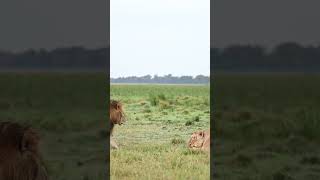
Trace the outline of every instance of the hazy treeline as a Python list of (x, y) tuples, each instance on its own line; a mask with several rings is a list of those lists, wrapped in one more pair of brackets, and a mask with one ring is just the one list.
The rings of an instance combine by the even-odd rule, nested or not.
[(103, 69), (107, 68), (107, 63), (110, 59), (109, 54), (109, 48), (89, 49), (79, 46), (75, 46), (73, 47), (57, 48), (53, 50), (49, 51), (45, 49), (41, 49), (37, 50), (32, 49), (21, 52), (16, 53), (5, 51), (0, 51), (0, 69), (29, 69), (27, 68), (36, 69)]
[[(283, 71), (320, 72), (320, 45), (314, 46), (305, 46), (292, 42), (286, 42), (278, 45), (271, 49), (268, 49), (260, 45), (233, 45), (223, 48), (211, 48), (211, 65), (214, 70), (229, 71)], [(69, 70), (76, 69), (80, 69), (107, 70), (107, 66), (110, 59), (110, 49), (108, 48), (89, 49), (79, 46), (59, 48), (51, 50), (42, 49), (36, 50), (32, 49), (21, 52), (12, 52), (0, 50), (0, 70), (21, 69), (38, 69), (42, 70), (61, 69)], [(173, 83), (177, 82), (186, 83), (191, 83), (195, 82), (204, 83), (206, 82), (205, 78), (201, 77), (193, 79), (187, 76), (179, 77), (166, 76), (162, 77), (153, 77), (145, 76), (143, 77), (129, 77), (117, 79), (118, 82), (132, 82), (165, 83)]]
[(206, 84), (210, 82), (210, 77), (202, 75), (197, 75), (196, 77), (188, 76), (183, 76), (177, 77), (179, 76), (172, 76), (170, 73), (169, 75), (161, 76), (154, 75), (153, 77), (150, 75), (143, 76), (139, 77), (135, 76), (125, 77), (115, 78), (111, 78), (111, 83), (150, 83), (169, 84)]
[(316, 46), (304, 46), (297, 43), (291, 42), (286, 42), (278, 45), (271, 49), (266, 49), (265, 47), (257, 45), (232, 45), (225, 48), (211, 48), (211, 64), (215, 70), (238, 71), (305, 71), (309, 71), (316, 72), (320, 71), (320, 45)]

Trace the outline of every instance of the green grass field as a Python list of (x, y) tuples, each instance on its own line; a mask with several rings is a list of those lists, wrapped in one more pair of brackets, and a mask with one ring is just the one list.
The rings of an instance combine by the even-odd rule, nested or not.
[(136, 179), (143, 180), (148, 179), (152, 180), (163, 179), (179, 179), (183, 180), (188, 179), (200, 180), (205, 179), (209, 179), (210, 169), (210, 162), (208, 154), (190, 151), (185, 144), (193, 131), (201, 129), (208, 129), (210, 126), (210, 105), (209, 86), (175, 85), (111, 85), (111, 98), (121, 101), (124, 105), (128, 118), (127, 123), (122, 126), (117, 126), (114, 133), (115, 139), (120, 146), (120, 149), (111, 151), (111, 179)]
[(213, 155), (215, 172), (214, 179), (219, 180), (295, 180), (305, 179), (312, 180), (320, 179), (320, 92), (320, 75), (288, 74), (250, 74), (218, 75), (214, 76), (214, 95), (212, 99), (215, 110), (214, 113), (214, 123), (212, 126), (215, 133), (213, 137), (214, 143)]
[(40, 132), (42, 138), (41, 151), (50, 175), (50, 179), (57, 180), (89, 180), (106, 179), (106, 144), (107, 140), (106, 131), (107, 120), (106, 105), (106, 82), (105, 74), (84, 74), (26, 73), (2, 73), (0, 76), (0, 121), (13, 121), (25, 124), (30, 124)]
[[(211, 127), (214, 131), (212, 137), (214, 144), (213, 153), (214, 179), (229, 180), (259, 180), (292, 180), (306, 179), (315, 180), (320, 179), (320, 92), (320, 75), (288, 75), (284, 74), (264, 75), (218, 75), (214, 76), (214, 84), (210, 84), (214, 94), (209, 101), (209, 86), (163, 85), (111, 85), (111, 97), (123, 101), (129, 119), (125, 125), (115, 127), (115, 138), (121, 149), (111, 151), (111, 174), (113, 179), (208, 179), (210, 163), (206, 154), (189, 151), (186, 147), (186, 142), (193, 130), (209, 128), (210, 100), (214, 108), (214, 121)], [(104, 74), (15, 74), (5, 73), (0, 75), (0, 119), (30, 124), (41, 132), (42, 138), (41, 150), (49, 170), (50, 178), (56, 180), (86, 180), (105, 179), (106, 149), (107, 136), (106, 127), (107, 116), (106, 109), (106, 83)]]

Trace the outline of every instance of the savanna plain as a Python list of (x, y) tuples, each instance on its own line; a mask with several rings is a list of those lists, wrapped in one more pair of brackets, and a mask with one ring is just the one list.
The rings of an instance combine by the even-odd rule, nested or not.
[(320, 179), (320, 95), (320, 75), (316, 74), (288, 74), (284, 73), (262, 74), (228, 74), (218, 73), (214, 78), (212, 102), (214, 107), (213, 118), (214, 122), (211, 126), (214, 132), (212, 136), (213, 142), (212, 154), (214, 171), (213, 179), (220, 180), (307, 180), (316, 180)]
[[(114, 136), (120, 148), (111, 152), (111, 179), (209, 179), (210, 162), (207, 154), (188, 150), (186, 143), (192, 132), (199, 129), (209, 128), (210, 110), (210, 101), (213, 106), (213, 123), (211, 123), (213, 144), (211, 168), (213, 168), (213, 179), (231, 179), (292, 180), (306, 179), (315, 180), (320, 179), (320, 92), (320, 75), (290, 74), (257, 74), (251, 75), (241, 74), (216, 74), (211, 85), (213, 96), (209, 99), (210, 86), (170, 85), (111, 85), (111, 98), (122, 101), (128, 118), (126, 124), (116, 127)], [(108, 140), (106, 128), (108, 119), (106, 111), (107, 96), (106, 91), (107, 82), (104, 74), (92, 74), (18, 73), (1, 73), (0, 78), (0, 121), (11, 121), (30, 124), (41, 133), (41, 151), (51, 179), (60, 180), (82, 180), (106, 179), (106, 145)]]
[(107, 178), (106, 165), (106, 151), (108, 139), (107, 132), (107, 94), (105, 90), (107, 85), (105, 73), (0, 73), (0, 121), (6, 121), (17, 122), (21, 124), (31, 125), (41, 135), (40, 149), (51, 180), (94, 180)]
[(175, 180), (196, 179), (194, 180), (210, 179), (210, 156), (204, 152), (188, 150), (187, 142), (193, 132), (197, 130), (202, 130), (209, 129), (210, 125), (210, 85), (179, 85), (117, 84), (111, 84), (111, 99), (120, 100), (124, 106), (127, 117), (127, 121), (124, 125), (115, 127), (114, 137), (119, 146), (118, 150), (111, 150), (110, 161), (111, 175), (111, 179), (137, 179), (141, 180), (148, 179), (153, 180), (162, 179)]

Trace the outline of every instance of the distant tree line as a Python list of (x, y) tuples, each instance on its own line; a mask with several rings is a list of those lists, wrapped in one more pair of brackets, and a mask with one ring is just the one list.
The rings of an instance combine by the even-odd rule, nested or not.
[(167, 84), (208, 84), (210, 81), (210, 77), (202, 75), (197, 75), (196, 77), (188, 76), (183, 76), (177, 77), (179, 76), (173, 76), (170, 74), (168, 75), (160, 76), (154, 75), (153, 77), (150, 75), (143, 76), (139, 77), (135, 76), (123, 77), (115, 78), (111, 78), (111, 83), (148, 83)]
[(16, 53), (5, 51), (0, 51), (0, 69), (63, 69), (107, 69), (107, 63), (110, 59), (109, 52), (109, 48), (89, 49), (79, 46), (74, 46), (76, 47), (57, 48), (53, 50), (49, 51), (45, 49), (33, 50), (34, 49), (27, 50), (23, 52)]
[(320, 46), (303, 46), (297, 43), (291, 42), (285, 42), (287, 43), (282, 43), (276, 46), (272, 49), (268, 51), (267, 49), (261, 46), (257, 45), (235, 45), (229, 46), (225, 48), (211, 48), (211, 65), (214, 70), (237, 71), (300, 71), (307, 72), (305, 71), (320, 72)]
[[(262, 46), (258, 45), (233, 45), (223, 48), (211, 48), (210, 58), (211, 60), (211, 69), (219, 71), (285, 71), (320, 72), (320, 45), (316, 46), (304, 46), (294, 42), (285, 42), (287, 43), (282, 43), (269, 50)], [(0, 69), (40, 69), (44, 70), (59, 69), (65, 69), (69, 70), (76, 69), (97, 69), (107, 71), (108, 62), (110, 61), (110, 48), (87, 49), (81, 46), (74, 46), (72, 47), (58, 48), (51, 50), (42, 49), (36, 50), (32, 49), (21, 52), (16, 52), (0, 51)], [(179, 78), (179, 82), (189, 82), (192, 80), (187, 76), (181, 77), (152, 77), (154, 78), (144, 77), (144, 81), (153, 81), (161, 83), (167, 83), (176, 82)], [(137, 77), (127, 77), (134, 81), (140, 81), (141, 79)], [(123, 79), (119, 79), (119, 81), (126, 81)], [(202, 80), (198, 82), (205, 82)]]

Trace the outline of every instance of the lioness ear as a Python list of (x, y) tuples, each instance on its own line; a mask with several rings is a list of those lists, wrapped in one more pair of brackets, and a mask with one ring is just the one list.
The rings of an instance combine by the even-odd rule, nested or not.
[(117, 103), (116, 108), (118, 110), (122, 109), (121, 108), (121, 105)]
[(203, 131), (200, 131), (199, 134), (200, 136), (204, 137), (204, 135), (205, 135)]
[(20, 147), (21, 152), (28, 151), (37, 152), (39, 141), (40, 139), (37, 133), (33, 130), (29, 128), (27, 129), (26, 129), (23, 135), (21, 142), (21, 147)]

